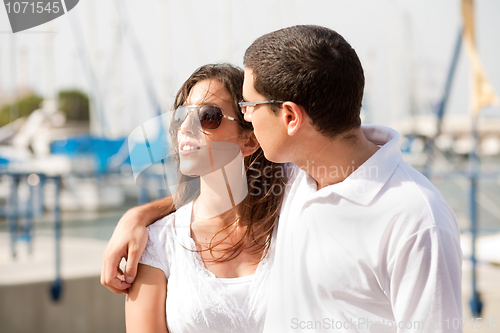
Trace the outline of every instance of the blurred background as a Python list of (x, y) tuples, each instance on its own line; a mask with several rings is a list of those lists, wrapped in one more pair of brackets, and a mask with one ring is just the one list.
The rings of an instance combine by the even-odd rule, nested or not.
[(391, 126), (402, 133), (401, 148), (407, 161), (426, 175), (438, 188), (456, 213), (462, 233), (464, 331), (500, 331), (500, 122), (498, 96), (500, 89), (500, 2), (496, 0), (354, 0), (350, 1), (330, 0), (294, 1), (274, 0), (233, 1), (227, 0), (81, 0), (76, 7), (63, 16), (42, 25), (13, 34), (5, 10), (0, 8), (0, 332), (124, 332), (124, 297), (113, 294), (99, 284), (101, 256), (119, 218), (128, 208), (167, 195), (167, 191), (156, 186), (158, 174), (152, 169), (140, 183), (135, 182), (129, 157), (128, 136), (138, 126), (171, 109), (176, 92), (184, 80), (197, 68), (205, 63), (228, 62), (241, 66), (245, 49), (259, 36), (283, 27), (299, 24), (316, 24), (332, 28), (344, 36), (357, 52), (365, 69), (366, 83), (362, 112), (363, 122)]

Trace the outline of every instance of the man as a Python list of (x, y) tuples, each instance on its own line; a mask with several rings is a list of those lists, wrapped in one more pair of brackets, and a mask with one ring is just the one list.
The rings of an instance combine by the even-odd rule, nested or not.
[[(252, 122), (256, 136), (267, 158), (275, 162), (290, 162), (288, 182), (275, 242), (276, 249), (271, 276), (265, 332), (326, 331), (397, 332), (406, 331), (454, 331), (453, 321), (461, 320), (461, 253), (457, 221), (452, 211), (429, 181), (403, 161), (398, 145), (399, 133), (381, 126), (361, 126), (359, 116), (364, 86), (364, 77), (361, 64), (354, 50), (339, 34), (327, 28), (315, 26), (294, 26), (262, 36), (247, 49), (244, 59), (245, 75), (242, 106), (246, 120)], [(116, 293), (124, 293), (134, 278), (138, 261), (146, 242), (148, 232), (140, 223), (148, 224), (168, 213), (170, 208), (154, 211), (154, 207), (172, 206), (168, 198), (143, 208), (136, 208), (128, 212), (119, 223), (104, 256), (102, 283)], [(116, 277), (116, 268), (120, 259), (128, 255), (126, 277)]]

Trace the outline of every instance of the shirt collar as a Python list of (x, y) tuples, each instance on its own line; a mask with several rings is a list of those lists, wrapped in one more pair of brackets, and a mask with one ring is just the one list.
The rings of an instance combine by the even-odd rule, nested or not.
[[(388, 127), (377, 125), (362, 125), (361, 128), (364, 134), (367, 139), (381, 148), (343, 181), (338, 183), (327, 186), (314, 193), (313, 197), (315, 198), (328, 196), (334, 193), (344, 198), (362, 205), (369, 205), (388, 180), (402, 160), (402, 155), (399, 146), (400, 136), (398, 132)], [(306, 180), (309, 187), (316, 184), (310, 175), (307, 175)]]

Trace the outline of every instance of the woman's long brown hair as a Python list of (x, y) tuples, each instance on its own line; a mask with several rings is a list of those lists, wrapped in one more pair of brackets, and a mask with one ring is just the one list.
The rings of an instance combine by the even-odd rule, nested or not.
[[(231, 233), (222, 240), (217, 242), (213, 242), (218, 233), (238, 224), (246, 227), (245, 233), (237, 243), (222, 251), (222, 255), (212, 260), (218, 262), (229, 261), (239, 255), (244, 249), (248, 249), (253, 253), (259, 253), (263, 251), (265, 256), (269, 248), (274, 227), (277, 222), (286, 186), (286, 175), (283, 164), (271, 162), (265, 158), (260, 146), (256, 152), (245, 158), (245, 162), (248, 190), (248, 194), (240, 206), (237, 218), (233, 223), (217, 232), (210, 242), (208, 249), (198, 251), (209, 251), (213, 254), (213, 248), (229, 237)], [(197, 69), (184, 83), (176, 95), (174, 109), (184, 105), (193, 87), (199, 82), (212, 79), (222, 83), (231, 96), (234, 110), (242, 133), (253, 131), (252, 123), (244, 121), (238, 102), (242, 99), (242, 90), (244, 74), (243, 70), (230, 64), (224, 63), (205, 65)], [(176, 206), (180, 207), (196, 199), (199, 195), (199, 177), (192, 177), (180, 174), (176, 194)], [(171, 134), (177, 163), (179, 163), (177, 139), (177, 128), (171, 127)]]

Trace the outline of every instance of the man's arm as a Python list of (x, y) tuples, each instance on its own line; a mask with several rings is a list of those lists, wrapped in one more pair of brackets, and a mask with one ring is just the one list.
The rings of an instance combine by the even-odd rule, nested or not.
[(167, 280), (163, 271), (157, 268), (141, 264), (138, 268), (137, 277), (126, 299), (125, 309), (126, 319), (126, 329), (127, 333), (132, 333), (136, 332), (145, 333), (168, 333), (166, 321), (166, 313), (165, 309), (166, 303)]
[(391, 279), (391, 300), (396, 321), (398, 332), (413, 332), (417, 330), (421, 332), (462, 332), (461, 326), (453, 326), (453, 322), (462, 324), (461, 270), (462, 260), (460, 244), (458, 237), (442, 227), (432, 226), (415, 233), (405, 240), (394, 262), (393, 271)]
[[(117, 294), (127, 294), (129, 288), (136, 277), (138, 262), (146, 246), (148, 238), (148, 233), (146, 227), (161, 218), (175, 211), (173, 200), (171, 196), (130, 209), (121, 217), (105, 250), (103, 256), (103, 261), (101, 275), (101, 284)], [(127, 262), (125, 272), (122, 272), (119, 267), (122, 258), (126, 258)]]

